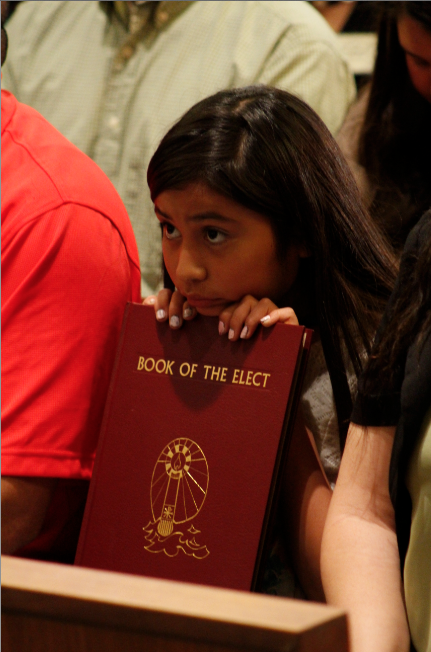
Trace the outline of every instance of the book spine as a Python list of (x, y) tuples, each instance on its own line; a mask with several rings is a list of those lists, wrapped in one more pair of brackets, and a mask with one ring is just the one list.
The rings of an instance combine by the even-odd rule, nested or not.
[(277, 457), (273, 473), (273, 477), (264, 520), (251, 586), (251, 591), (261, 592), (264, 581), (265, 566), (269, 557), (271, 544), (273, 543), (273, 537), (276, 527), (276, 520), (280, 512), (280, 500), (282, 475), (285, 468), (290, 446), (291, 439), (297, 416), (302, 388), (312, 340), (313, 330), (304, 328), (301, 348), (298, 354), (296, 365), (281, 435)]

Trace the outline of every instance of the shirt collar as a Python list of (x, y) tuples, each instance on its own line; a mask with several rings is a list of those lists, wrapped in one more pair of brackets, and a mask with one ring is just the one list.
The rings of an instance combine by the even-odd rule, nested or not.
[(153, 27), (157, 30), (161, 30), (187, 8), (193, 2), (180, 0), (174, 1), (152, 1), (146, 0), (139, 2), (135, 2), (131, 8), (129, 2), (115, 0), (113, 4), (115, 12), (120, 19), (127, 27), (130, 32), (140, 32), (149, 21), (153, 22)]
[(112, 67), (113, 73), (120, 73), (125, 67), (134, 54), (140, 43), (144, 41), (148, 44), (156, 39), (161, 31), (192, 3), (191, 1), (181, 1), (145, 1), (140, 3), (123, 1), (100, 2), (100, 6), (108, 15), (113, 23), (121, 24), (127, 30), (126, 35), (119, 47), (113, 60)]

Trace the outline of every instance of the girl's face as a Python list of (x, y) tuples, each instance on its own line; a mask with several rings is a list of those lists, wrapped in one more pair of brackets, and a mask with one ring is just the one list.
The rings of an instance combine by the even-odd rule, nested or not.
[(427, 101), (431, 103), (431, 34), (417, 21), (407, 15), (403, 15), (397, 20), (398, 38), (401, 46), (405, 53), (407, 66), (411, 81), (414, 87)]
[(218, 316), (225, 307), (240, 300), (248, 294), (258, 299), (268, 297), (276, 303), (290, 290), (296, 280), (301, 247), (291, 246), (283, 263), (277, 258), (275, 237), (269, 220), (260, 214), (224, 197), (201, 184), (192, 184), (183, 190), (168, 190), (161, 193), (155, 201), (156, 214), (163, 227), (163, 255), (167, 270), (176, 287), (199, 313), (209, 316)]

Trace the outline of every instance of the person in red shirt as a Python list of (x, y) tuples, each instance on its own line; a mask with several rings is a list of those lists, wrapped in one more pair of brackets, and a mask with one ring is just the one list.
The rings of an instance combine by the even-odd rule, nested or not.
[(36, 111), (20, 103), (9, 92), (1, 91), (1, 151), (2, 291), (1, 306), (2, 328), (2, 477), (1, 481), (2, 513), (2, 552), (60, 561), (72, 561), (93, 464), (99, 431), (124, 310), (127, 301), (140, 301), (140, 276), (137, 246), (125, 208), (111, 183), (98, 167), (58, 132)]

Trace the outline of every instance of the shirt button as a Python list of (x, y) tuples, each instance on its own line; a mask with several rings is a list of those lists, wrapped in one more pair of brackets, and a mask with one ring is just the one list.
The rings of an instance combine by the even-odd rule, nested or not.
[(110, 116), (108, 120), (108, 126), (112, 128), (114, 128), (118, 127), (119, 123), (120, 122), (118, 117), (116, 116)]

